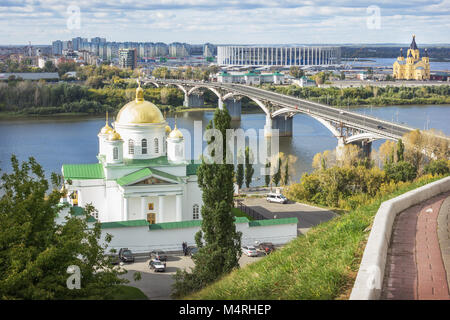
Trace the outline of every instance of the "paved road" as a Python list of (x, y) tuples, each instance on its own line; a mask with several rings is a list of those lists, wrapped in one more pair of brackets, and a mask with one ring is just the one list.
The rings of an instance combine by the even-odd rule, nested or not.
[(299, 221), (298, 224), (298, 229), (300, 234), (304, 234), (312, 227), (322, 222), (327, 221), (336, 216), (335, 212), (311, 206), (293, 202), (293, 203), (282, 204), (274, 203), (268, 203), (265, 198), (248, 197), (243, 202), (246, 206), (250, 207), (265, 217), (269, 219), (280, 218), (297, 217)]
[(442, 226), (438, 235), (438, 219), (442, 215), (448, 215), (449, 206), (443, 206), (444, 201), (450, 201), (450, 191), (432, 198), (421, 204), (409, 208), (398, 215), (394, 224), (392, 236), (388, 253), (384, 280), (382, 290), (381, 299), (407, 300), (450, 300), (449, 285), (447, 281), (447, 275), (443, 261), (443, 255), (449, 259), (448, 249), (441, 252), (439, 237), (445, 237), (446, 243), (449, 238), (448, 225), (444, 229)]
[[(130, 280), (129, 285), (139, 288), (151, 300), (170, 300), (171, 288), (174, 282), (173, 276), (178, 269), (184, 269), (190, 272), (190, 268), (194, 266), (192, 259), (190, 257), (179, 254), (174, 254), (169, 256), (166, 266), (166, 272), (160, 272), (156, 273), (150, 270), (148, 266), (149, 260), (144, 258), (137, 259), (135, 263), (123, 265), (123, 268), (127, 270), (127, 274), (123, 275), (122, 277)], [(241, 267), (259, 260), (263, 258), (263, 254), (257, 257), (250, 257), (243, 255), (242, 256), (239, 262)], [(133, 276), (136, 271), (141, 272), (142, 278), (140, 281), (134, 281)]]

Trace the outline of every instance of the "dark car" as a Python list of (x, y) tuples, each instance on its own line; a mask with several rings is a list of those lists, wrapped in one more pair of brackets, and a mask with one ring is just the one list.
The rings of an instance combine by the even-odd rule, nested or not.
[(199, 249), (197, 247), (193, 246), (189, 247), (188, 246), (187, 251), (188, 255), (192, 257), (197, 253)]
[(271, 253), (275, 250), (275, 248), (273, 244), (269, 242), (263, 242), (265, 243), (260, 243), (258, 247), (260, 251), (264, 252), (267, 255)]
[(127, 248), (120, 248), (118, 256), (120, 261), (125, 262), (134, 262), (135, 259), (133, 254), (132, 251)]
[(167, 261), (167, 255), (164, 251), (160, 250), (155, 250), (150, 253), (150, 257), (151, 259), (155, 259), (161, 261)]
[(153, 269), (155, 273), (156, 272), (164, 272), (166, 268), (166, 263), (163, 262), (157, 259), (152, 259), (151, 261), (150, 259), (149, 265), (150, 269)]
[(383, 126), (379, 125), (378, 124), (377, 129), (384, 130), (385, 128)]

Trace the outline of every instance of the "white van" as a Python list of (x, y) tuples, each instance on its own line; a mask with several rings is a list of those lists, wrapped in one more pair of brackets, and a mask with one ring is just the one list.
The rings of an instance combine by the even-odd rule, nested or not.
[(267, 201), (270, 202), (282, 203), (283, 204), (288, 202), (287, 198), (282, 195), (283, 194), (269, 193), (266, 198)]

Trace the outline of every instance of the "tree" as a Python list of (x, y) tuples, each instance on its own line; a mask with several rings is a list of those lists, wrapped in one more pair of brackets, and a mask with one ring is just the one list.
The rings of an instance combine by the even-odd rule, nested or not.
[(284, 174), (283, 179), (283, 183), (286, 187), (288, 185), (289, 181), (289, 163), (288, 159), (286, 159), (285, 166)]
[(387, 163), (384, 168), (385, 174), (386, 172), (386, 177), (390, 180), (394, 180), (395, 182), (404, 181), (402, 182), (410, 181), (414, 180), (416, 178), (417, 174), (416, 168), (410, 163), (405, 161), (398, 161), (400, 162), (392, 163)]
[(424, 173), (428, 174), (437, 175), (445, 175), (450, 173), (450, 171), (449, 162), (445, 160), (435, 160), (433, 161), (432, 161), (424, 167)]
[(265, 166), (267, 171), (265, 171), (269, 173), (265, 175), (265, 185), (268, 186), (270, 185), (271, 177), (270, 171), (271, 169), (271, 165), (270, 161), (268, 161)]
[(272, 178), (273, 182), (277, 187), (281, 180), (281, 171), (282, 161), (280, 155), (278, 158), (278, 165), (276, 173), (274, 174)]
[(384, 164), (393, 162), (394, 160), (392, 156), (393, 153), (395, 149), (395, 144), (394, 142), (390, 140), (386, 140), (380, 147), (379, 149), (379, 153), (378, 153), (380, 161)]
[[(88, 204), (85, 209), (85, 216), (81, 218), (73, 216), (67, 217), (65, 223), (61, 225), (56, 224), (55, 218), (65, 208), (58, 203), (64, 192), (58, 191), (62, 178), (52, 173), (52, 182), (53, 190), (49, 193), (49, 184), (40, 165), (32, 157), (20, 164), (14, 154), (11, 158), (12, 174), (4, 173), (1, 178), (0, 191), (0, 226), (0, 298), (5, 299), (110, 299), (117, 285), (127, 281), (117, 278), (121, 272), (111, 266), (111, 262), (104, 252), (107, 247), (99, 244), (101, 235), (100, 224), (96, 222), (92, 228), (88, 228), (87, 221), (96, 210)], [(81, 274), (81, 289), (71, 290), (67, 288), (67, 280), (70, 275), (66, 272), (69, 266), (78, 266)], [(106, 244), (112, 239), (107, 236)]]
[(402, 141), (402, 139), (399, 139), (397, 143), (397, 162), (404, 161), (404, 145)]
[[(199, 186), (202, 191), (203, 204), (201, 210), (203, 219), (200, 231), (196, 234), (195, 239), (199, 250), (193, 258), (195, 266), (189, 273), (184, 270), (179, 272), (175, 275), (174, 296), (179, 297), (200, 289), (224, 275), (239, 267), (239, 259), (241, 255), (241, 232), (237, 232), (231, 212), (233, 205), (233, 196), (234, 190), (233, 185), (234, 165), (226, 162), (226, 148), (228, 144), (227, 140), (222, 138), (222, 146), (214, 137), (207, 141), (209, 145), (213, 143), (212, 157), (217, 156), (215, 147), (223, 149), (221, 164), (214, 161), (210, 164), (204, 156), (197, 172)], [(213, 120), (207, 125), (208, 130), (214, 128), (221, 133), (222, 137), (226, 137), (226, 130), (231, 128), (231, 118), (226, 108), (222, 109), (216, 109)]]
[(236, 183), (238, 184), (239, 188), (240, 189), (241, 189), (244, 182), (244, 160), (242, 154), (242, 150), (240, 150), (238, 156), (238, 161), (236, 175)]
[(56, 70), (56, 68), (52, 61), (49, 60), (45, 62), (43, 70), (45, 71), (43, 72), (55, 72)]
[(252, 164), (253, 160), (253, 155), (248, 146), (247, 146), (245, 150), (245, 182), (247, 189), (250, 186), (254, 172), (254, 169)]

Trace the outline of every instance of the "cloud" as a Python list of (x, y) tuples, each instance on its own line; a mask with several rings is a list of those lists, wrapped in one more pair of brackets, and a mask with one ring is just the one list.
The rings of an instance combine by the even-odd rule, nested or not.
[[(78, 36), (88, 37), (101, 36), (111, 41), (153, 41), (170, 42), (174, 41), (198, 43), (208, 42), (219, 43), (312, 43), (387, 42), (409, 41), (411, 31), (426, 42), (450, 42), (449, 36), (445, 29), (450, 20), (450, 0), (423, 0), (377, 1), (375, 5), (380, 8), (381, 29), (368, 30), (366, 24), (368, 17), (367, 7), (374, 5), (373, 1), (352, 1), (348, 0), (324, 1), (270, 0), (266, 1), (250, 0), (158, 0), (146, 1), (124, 0), (81, 0), (70, 2), (54, 0), (39, 1), (35, 0), (1, 0), (0, 5), (0, 26), (4, 32), (0, 33), (0, 44), (26, 43), (30, 40), (44, 44), (65, 36), (63, 40)], [(80, 9), (81, 28), (76, 30), (67, 30), (66, 23), (70, 16), (67, 12), (68, 5), (77, 5)]]

